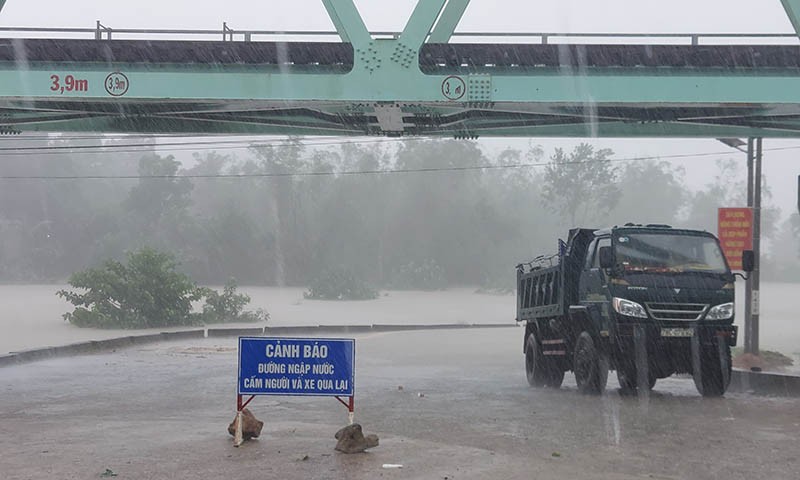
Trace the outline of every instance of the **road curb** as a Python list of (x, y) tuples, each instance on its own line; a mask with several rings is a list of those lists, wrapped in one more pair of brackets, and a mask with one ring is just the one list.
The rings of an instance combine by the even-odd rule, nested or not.
[(432, 325), (334, 325), (222, 328), (197, 329), (119, 337), (110, 339), (85, 341), (61, 346), (51, 346), (9, 353), (0, 355), (0, 367), (53, 358), (105, 352), (150, 343), (209, 337), (217, 338), (221, 337), (273, 335), (277, 336), (322, 333), (353, 333), (451, 329), (484, 328), (517, 328), (516, 324), (436, 324)]
[(39, 348), (14, 352), (0, 356), (0, 367), (10, 365), (30, 362), (52, 358), (63, 357), (113, 351), (117, 349), (150, 343), (189, 338), (203, 338), (205, 334), (205, 329), (198, 329), (189, 331), (169, 332), (119, 337), (101, 340), (93, 340), (60, 346)]
[(206, 329), (197, 329), (195, 330), (182, 331), (170, 332), (162, 332), (160, 335), (162, 340), (167, 341), (185, 339), (204, 338), (206, 335)]
[(243, 336), (258, 336), (263, 335), (264, 327), (249, 327), (247, 328), (211, 328), (207, 329), (207, 336), (210, 337)]
[(746, 370), (733, 369), (730, 386), (727, 391), (739, 393), (749, 393), (761, 395), (796, 397), (800, 396), (800, 376), (768, 372), (754, 372)]

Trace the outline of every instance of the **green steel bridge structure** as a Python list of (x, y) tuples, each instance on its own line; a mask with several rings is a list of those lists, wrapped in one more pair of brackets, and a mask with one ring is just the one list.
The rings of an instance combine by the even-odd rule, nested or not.
[[(95, 29), (0, 28), (14, 34), (0, 40), (0, 135), (29, 131), (70, 132), (277, 134), (357, 136), (548, 137), (741, 137), (800, 138), (800, 0), (780, 0), (796, 32), (786, 34), (734, 35), (622, 35), (492, 32), (491, 38), (506, 36), (507, 43), (467, 43), (489, 33), (455, 32), (470, 0), (419, 0), (402, 32), (369, 32), (352, 0), (322, 0), (337, 32), (296, 32), (234, 31), (226, 25), (219, 31), (111, 29), (98, 23)], [(185, 34), (190, 40), (132, 39), (119, 38), (132, 34)], [(54, 33), (85, 34), (87, 38), (52, 38)], [(649, 37), (646, 43), (627, 41), (627, 37)], [(49, 33), (50, 38), (31, 38), (36, 32)], [(6, 0), (0, 0), (0, 20)]]

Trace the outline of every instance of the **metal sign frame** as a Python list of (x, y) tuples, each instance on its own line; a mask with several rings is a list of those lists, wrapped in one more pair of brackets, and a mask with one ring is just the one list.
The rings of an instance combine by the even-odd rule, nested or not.
[[(243, 442), (242, 426), (243, 416), (242, 412), (256, 396), (310, 396), (333, 397), (348, 410), (349, 423), (352, 424), (354, 419), (355, 393), (355, 339), (329, 338), (271, 337), (239, 337), (238, 342), (237, 367), (237, 426), (235, 434), (235, 446), (240, 446)], [(254, 341), (266, 344), (273, 341), (277, 344), (283, 342), (298, 346), (298, 357), (270, 357), (273, 363), (276, 358), (300, 362), (304, 365), (320, 364), (321, 357), (307, 357), (299, 355), (301, 345), (312, 343), (317, 345), (321, 342), (331, 344), (349, 344), (350, 363), (349, 368), (349, 387), (346, 392), (326, 393), (306, 393), (294, 391), (281, 392), (271, 391), (254, 392), (248, 391), (243, 391), (243, 351), (242, 344), (247, 341)], [(289, 381), (287, 375), (299, 375), (295, 373), (287, 373), (276, 373), (284, 376)], [(276, 366), (287, 365), (287, 363), (276, 362)], [(326, 363), (330, 360), (325, 358)], [(303, 380), (302, 376), (298, 379)]]

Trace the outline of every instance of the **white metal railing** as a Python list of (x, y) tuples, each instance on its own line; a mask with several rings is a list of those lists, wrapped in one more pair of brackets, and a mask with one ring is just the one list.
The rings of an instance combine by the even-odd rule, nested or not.
[[(587, 33), (559, 32), (454, 32), (453, 37), (458, 40), (495, 38), (500, 39), (528, 39), (530, 43), (548, 44), (553, 43), (572, 43), (576, 40), (586, 40), (611, 42), (617, 44), (626, 41), (634, 40), (638, 43), (654, 43), (658, 41), (692, 45), (711, 44), (724, 44), (726, 39), (729, 43), (740, 44), (745, 42), (763, 44), (797, 44), (799, 35), (792, 33), (607, 33), (603, 32)], [(63, 35), (47, 38), (63, 38), (64, 33), (73, 36), (91, 35), (97, 40), (109, 40), (122, 37), (167, 37), (198, 40), (221, 38), (224, 41), (253, 41), (253, 37), (315, 37), (321, 39), (339, 38), (336, 31), (301, 30), (295, 31), (271, 30), (236, 30), (223, 23), (222, 29), (146, 29), (112, 28), (97, 21), (95, 28), (47, 27), (0, 27), (0, 32), (13, 33), (14, 37), (27, 38), (32, 34), (40, 34)], [(370, 33), (377, 38), (397, 38), (401, 32), (379, 31)]]

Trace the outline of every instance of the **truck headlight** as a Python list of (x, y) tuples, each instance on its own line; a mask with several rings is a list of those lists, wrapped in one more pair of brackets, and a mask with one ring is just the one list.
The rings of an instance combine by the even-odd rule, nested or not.
[(627, 316), (641, 318), (649, 318), (643, 306), (638, 303), (624, 299), (615, 297), (612, 300), (612, 304), (615, 311), (620, 314)]
[(705, 318), (707, 320), (724, 320), (731, 319), (734, 315), (734, 302), (729, 302), (731, 303), (727, 303), (715, 306), (709, 310)]

